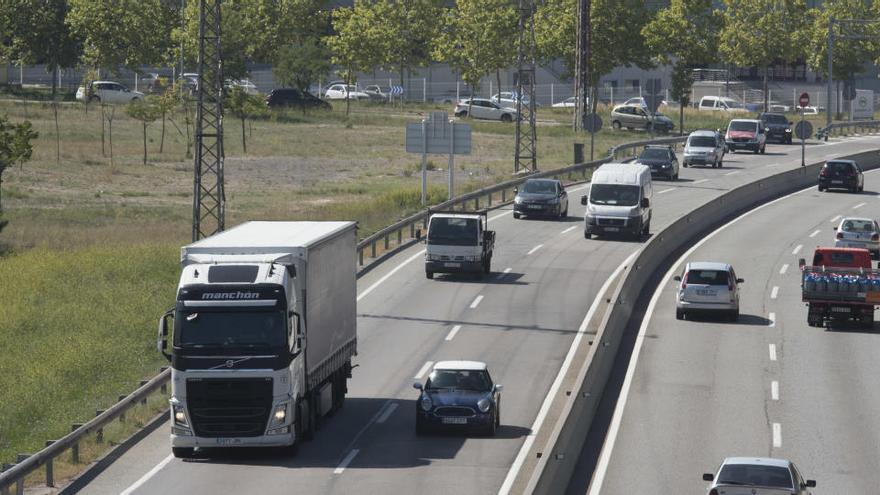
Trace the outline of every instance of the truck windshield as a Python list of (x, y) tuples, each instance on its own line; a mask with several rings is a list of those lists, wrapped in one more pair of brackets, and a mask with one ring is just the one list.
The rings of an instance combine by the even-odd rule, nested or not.
[(640, 191), (638, 186), (613, 184), (592, 184), (589, 197), (591, 203), (602, 205), (627, 206), (633, 206), (637, 205), (639, 201)]
[(223, 311), (195, 311), (179, 312), (175, 320), (175, 335), (176, 345), (185, 348), (227, 348), (260, 347), (278, 348), (286, 345), (286, 328), (284, 311), (241, 311), (225, 310)]
[(478, 237), (478, 219), (474, 218), (436, 217), (431, 220), (427, 240), (428, 244), (456, 245), (473, 246), (477, 245)]

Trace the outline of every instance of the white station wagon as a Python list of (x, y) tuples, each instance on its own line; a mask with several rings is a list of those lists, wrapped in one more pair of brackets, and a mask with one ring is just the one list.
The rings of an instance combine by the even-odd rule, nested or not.
[(715, 262), (689, 262), (685, 267), (683, 275), (673, 278), (681, 284), (676, 294), (676, 318), (681, 320), (687, 318), (691, 314), (699, 312), (711, 312), (726, 315), (730, 321), (736, 321), (739, 316), (739, 284), (744, 283), (743, 279), (736, 278), (734, 270), (730, 264)]

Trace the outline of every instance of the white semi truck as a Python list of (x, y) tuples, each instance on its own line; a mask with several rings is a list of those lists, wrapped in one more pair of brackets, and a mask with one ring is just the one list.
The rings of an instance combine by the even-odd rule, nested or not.
[(356, 327), (356, 224), (352, 222), (249, 222), (181, 248), (182, 271), (175, 306), (160, 319), (157, 346), (171, 364), (172, 396), (170, 400), (172, 452), (177, 457), (192, 457), (195, 448), (291, 446), (312, 437), (321, 417), (343, 405), (357, 344)]

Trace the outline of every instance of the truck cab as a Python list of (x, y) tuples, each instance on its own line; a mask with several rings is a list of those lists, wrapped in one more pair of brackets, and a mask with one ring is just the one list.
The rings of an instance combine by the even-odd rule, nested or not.
[(427, 227), (425, 263), (426, 278), (432, 279), (435, 273), (470, 273), (482, 276), (491, 272), (491, 260), (494, 250), (495, 232), (488, 230), (488, 221), (486, 212), (436, 212), (430, 216)]
[(865, 328), (873, 328), (875, 307), (880, 303), (880, 270), (873, 270), (871, 266), (871, 254), (867, 249), (853, 248), (817, 247), (814, 253), (811, 266), (803, 259), (798, 260), (801, 273), (802, 301), (808, 306), (807, 322), (809, 326), (822, 326), (851, 321), (859, 323)]

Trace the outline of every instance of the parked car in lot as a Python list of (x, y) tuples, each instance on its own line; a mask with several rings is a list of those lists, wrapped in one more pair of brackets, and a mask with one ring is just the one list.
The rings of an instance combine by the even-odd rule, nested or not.
[(846, 248), (861, 248), (866, 249), (876, 258), (880, 258), (880, 226), (876, 220), (868, 218), (844, 217), (835, 229), (836, 233), (835, 238), (835, 247)]
[(676, 318), (680, 320), (696, 313), (712, 313), (725, 315), (729, 321), (737, 321), (740, 310), (739, 284), (744, 283), (743, 279), (737, 278), (734, 269), (730, 264), (718, 262), (688, 262), (681, 276), (675, 276), (674, 280), (680, 283), (676, 296)]
[(739, 112), (743, 113), (749, 110), (740, 102), (730, 97), (712, 96), (704, 96), (701, 99), (697, 107), (701, 111), (714, 111), (735, 112)]
[(845, 189), (851, 192), (859, 192), (863, 191), (864, 185), (864, 176), (862, 171), (858, 164), (852, 160), (828, 160), (820, 170), (818, 178), (818, 189), (820, 192), (830, 189)]
[(731, 457), (724, 460), (716, 473), (703, 473), (703, 480), (710, 482), (708, 489), (708, 495), (811, 495), (809, 488), (816, 487), (816, 481), (804, 479), (798, 468), (791, 461), (783, 459), (748, 457)]
[(108, 104), (121, 104), (142, 101), (144, 97), (144, 93), (130, 90), (122, 84), (111, 81), (93, 81), (87, 87), (81, 86), (77, 89), (76, 99), (85, 102), (102, 102)]
[(279, 88), (271, 91), (266, 97), (266, 103), (269, 108), (294, 107), (305, 109), (316, 109), (331, 110), (331, 104), (307, 92), (301, 91), (295, 88)]
[(659, 113), (651, 114), (644, 108), (640, 106), (624, 105), (618, 105), (612, 110), (611, 115), (612, 126), (616, 131), (622, 128), (633, 129), (642, 129), (649, 130), (652, 128), (659, 132), (671, 132), (674, 128), (674, 124), (672, 120), (664, 115)]
[(635, 162), (649, 167), (653, 176), (663, 176), (672, 181), (678, 180), (679, 176), (679, 162), (672, 145), (649, 145), (644, 148)]
[(714, 168), (719, 168), (723, 166), (723, 160), (726, 150), (726, 146), (723, 139), (717, 131), (707, 130), (698, 130), (693, 132), (689, 135), (684, 148), (682, 165), (686, 168), (695, 165), (710, 165)]
[(760, 120), (750, 119), (735, 119), (730, 121), (725, 138), (726, 143), (729, 150), (734, 153), (738, 150), (750, 150), (754, 153), (764, 153), (766, 149), (766, 134)]
[[(516, 92), (501, 92), (492, 96), (490, 100), (504, 107), (516, 108), (517, 103)], [(522, 98), (523, 105), (528, 106), (530, 101), (529, 97), (527, 95)], [(536, 100), (535, 107), (539, 107), (541, 106)]]
[(809, 106), (801, 108), (802, 107), (797, 106), (794, 111), (797, 113), (802, 113), (805, 115), (817, 115), (821, 110), (820, 108), (813, 106)]
[[(570, 97), (558, 102), (554, 103), (550, 106), (553, 108), (574, 108), (577, 103), (577, 97)], [(587, 104), (589, 104), (588, 101), (587, 99)]]
[(367, 94), (370, 101), (377, 102), (387, 102), (389, 99), (389, 90), (384, 90), (378, 85), (369, 85), (371, 86), (366, 86), (363, 92)]
[(500, 425), (500, 414), (502, 385), (493, 383), (485, 363), (474, 361), (440, 361), (435, 364), (423, 387), (419, 381), (413, 384), (414, 388), (420, 391), (416, 404), (416, 434), (423, 434), (435, 429), (444, 428), (460, 428), (465, 429), (476, 428), (489, 435), (495, 435), (497, 429)]
[(336, 84), (329, 87), (326, 91), (324, 97), (329, 100), (343, 100), (347, 99), (352, 100), (357, 100), (368, 99), (371, 97), (366, 93), (357, 89), (355, 85)]
[(163, 93), (171, 83), (171, 77), (157, 73), (148, 73), (140, 78), (140, 84), (145, 93), (156, 94)]
[(529, 216), (549, 216), (564, 220), (568, 215), (568, 196), (561, 181), (554, 179), (528, 179), (520, 187), (515, 189), (513, 217), (518, 220), (522, 215)]
[(259, 91), (256, 85), (252, 82), (246, 79), (242, 80), (236, 79), (227, 79), (224, 84), (227, 89), (238, 88), (242, 90), (247, 94), (252, 95), (259, 94)]
[(465, 99), (458, 102), (454, 110), (455, 117), (465, 117), (470, 116), (477, 119), (499, 120), (503, 122), (511, 122), (517, 114), (516, 108), (504, 107), (490, 100), (481, 98), (474, 98), (472, 99)]
[(765, 112), (758, 115), (757, 119), (761, 121), (765, 131), (767, 140), (774, 140), (780, 143), (787, 144), (792, 144), (792, 124), (784, 114), (780, 113)]

